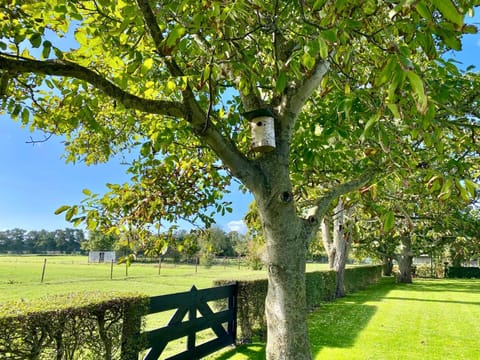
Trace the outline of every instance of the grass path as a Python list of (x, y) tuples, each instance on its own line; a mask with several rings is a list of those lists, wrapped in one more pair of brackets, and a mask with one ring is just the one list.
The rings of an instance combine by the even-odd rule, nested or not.
[[(480, 280), (416, 280), (412, 285), (397, 285), (390, 279), (385, 279), (377, 285), (334, 302), (324, 304), (309, 316), (309, 327), (314, 359), (347, 360), (407, 360), (411, 359), (434, 360), (480, 359), (478, 343), (480, 338)], [(264, 344), (254, 344), (230, 351), (214, 358), (218, 360), (233, 359), (264, 359)]]

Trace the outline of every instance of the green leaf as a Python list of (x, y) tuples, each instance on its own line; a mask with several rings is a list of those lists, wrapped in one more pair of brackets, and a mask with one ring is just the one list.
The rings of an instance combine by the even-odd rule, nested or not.
[(66, 211), (71, 207), (67, 205), (64, 205), (55, 210), (54, 214), (57, 215), (58, 215)]
[(68, 221), (72, 220), (73, 216), (77, 215), (78, 211), (78, 210), (77, 206), (71, 206), (73, 207), (68, 207), (70, 208), (66, 211), (65, 218)]
[(389, 232), (394, 227), (395, 223), (394, 214), (392, 211), (388, 211), (385, 216), (384, 218), (384, 222), (383, 227), (384, 232)]
[(470, 199), (470, 195), (467, 190), (462, 184), (459, 179), (455, 179), (455, 184), (457, 189), (460, 193), (460, 197), (465, 201), (469, 201)]
[(176, 85), (174, 81), (170, 79), (167, 82), (166, 86), (167, 92), (167, 93), (171, 94), (176, 89)]
[(361, 140), (363, 141), (368, 135), (370, 128), (376, 123), (377, 123), (380, 118), (380, 114), (378, 111), (376, 114), (371, 117), (370, 118), (367, 122), (364, 128), (363, 132), (361, 136)]
[(432, 4), (439, 10), (446, 19), (450, 21), (459, 26), (463, 26), (463, 17), (458, 11), (454, 3), (450, 0), (431, 0)]
[(51, 51), (52, 45), (50, 41), (46, 40), (43, 44), (42, 57), (46, 59), (47, 58), (49, 57)]
[(41, 35), (37, 33), (36, 33), (32, 35), (29, 40), (33, 48), (37, 48), (41, 46), (42, 40)]
[(476, 193), (476, 190), (480, 189), (480, 185), (474, 182), (469, 179), (465, 179), (464, 181), (465, 187), (468, 192), (469, 193), (471, 198), (474, 198)]
[(478, 32), (478, 28), (474, 25), (468, 24), (464, 26), (462, 30), (463, 30), (463, 33), (468, 34), (477, 34)]
[(202, 74), (202, 80), (203, 82), (207, 81), (210, 77), (211, 71), (211, 67), (212, 66), (208, 65), (207, 66), (206, 65)]
[(88, 40), (85, 32), (84, 31), (76, 30), (74, 34), (74, 36), (77, 42), (81, 45), (86, 45), (88, 42)]
[(411, 71), (407, 71), (407, 76), (411, 85), (413, 92), (414, 98), (415, 98), (418, 111), (423, 114), (428, 110), (428, 103), (427, 98), (424, 87), (423, 82), (419, 76), (415, 72)]
[(59, 49), (57, 47), (53, 47), (55, 56), (59, 59), (63, 59), (63, 52)]
[(375, 78), (375, 86), (380, 86), (388, 82), (392, 76), (392, 74), (394, 71), (396, 66), (397, 66), (395, 57), (392, 56), (388, 58), (383, 67), (380, 71)]
[(25, 107), (22, 111), (21, 116), (23, 125), (24, 124), (28, 124), (29, 120), (29, 110), (26, 108)]
[(282, 93), (283, 91), (286, 87), (287, 83), (287, 79), (286, 72), (283, 70), (281, 70), (277, 79), (275, 89), (278, 94)]
[(329, 30), (322, 31), (320, 35), (322, 38), (332, 43), (337, 41), (338, 40), (337, 31), (339, 30), (335, 29), (327, 29)]
[(318, 39), (320, 48), (319, 50), (320, 56), (322, 59), (326, 59), (328, 56), (328, 45), (326, 41), (324, 39), (320, 38)]
[(143, 63), (141, 69), (141, 73), (144, 74), (145, 74), (152, 69), (153, 65), (153, 58), (147, 58)]
[(326, 0), (316, 0), (314, 4), (313, 5), (312, 10), (315, 11), (321, 8), (325, 4)]
[(398, 105), (393, 103), (388, 103), (386, 104), (388, 108), (392, 114), (395, 119), (401, 119), (401, 113), (400, 113)]
[(92, 194), (92, 192), (88, 189), (84, 189), (83, 188), (82, 193), (87, 196), (91, 196)]
[(419, 14), (425, 19), (430, 20), (432, 17), (432, 15), (426, 4), (422, 2), (418, 2), (415, 6), (416, 9)]
[(166, 42), (167, 47), (171, 47), (175, 46), (182, 36), (185, 34), (186, 30), (183, 26), (179, 25), (178, 25), (174, 27), (174, 28), (168, 35)]
[(453, 183), (451, 179), (445, 179), (444, 183), (442, 187), (439, 196), (438, 194), (438, 199), (443, 200), (445, 200), (449, 198), (450, 197)]
[(302, 63), (308, 70), (312, 70), (315, 65), (315, 58), (310, 55), (311, 54), (305, 53), (304, 53), (302, 57)]

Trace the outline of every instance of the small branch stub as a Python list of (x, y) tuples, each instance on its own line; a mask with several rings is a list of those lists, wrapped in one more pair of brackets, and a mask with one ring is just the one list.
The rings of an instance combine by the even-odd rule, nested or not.
[(272, 112), (268, 109), (260, 109), (252, 111), (243, 114), (249, 121), (251, 127), (252, 143), (252, 150), (258, 152), (267, 152), (271, 151), (275, 149), (275, 135), (274, 118)]

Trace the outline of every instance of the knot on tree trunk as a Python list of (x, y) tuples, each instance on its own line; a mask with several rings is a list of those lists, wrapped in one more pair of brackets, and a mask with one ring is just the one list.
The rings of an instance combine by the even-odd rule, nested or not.
[(284, 191), (280, 193), (279, 198), (280, 202), (287, 204), (293, 201), (293, 196), (292, 192), (288, 191)]

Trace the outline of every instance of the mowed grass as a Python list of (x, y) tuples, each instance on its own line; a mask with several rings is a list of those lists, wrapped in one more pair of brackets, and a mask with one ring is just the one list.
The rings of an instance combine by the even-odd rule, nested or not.
[[(49, 295), (60, 294), (71, 292), (96, 291), (133, 292), (153, 296), (188, 291), (194, 285), (199, 289), (213, 286), (214, 280), (236, 280), (266, 278), (266, 271), (254, 271), (243, 265), (239, 268), (237, 260), (226, 260), (220, 259), (219, 263), (209, 268), (199, 265), (175, 265), (171, 263), (162, 263), (160, 274), (157, 263), (144, 264), (140, 263), (133, 263), (128, 269), (127, 277), (124, 264), (113, 264), (113, 275), (111, 280), (111, 264), (88, 264), (88, 256), (10, 256), (0, 255), (0, 302), (22, 298), (33, 299)], [(327, 269), (325, 264), (308, 264), (308, 271)], [(47, 259), (44, 280), (41, 284), (41, 280), (44, 259)]]
[[(325, 303), (311, 314), (308, 321), (313, 354), (315, 359), (342, 360), (346, 359), (399, 360), (411, 359), (434, 360), (480, 359), (478, 344), (480, 337), (480, 327), (477, 322), (480, 317), (480, 280), (415, 280), (415, 284), (407, 285), (395, 284), (392, 279), (384, 279), (379, 284), (331, 303)], [(218, 360), (235, 359), (265, 359), (264, 344), (246, 345), (211, 358)]]

